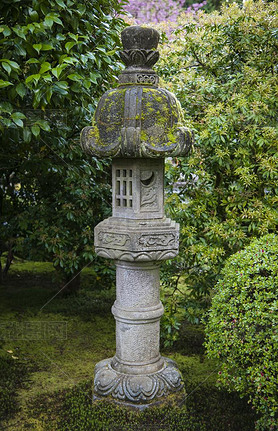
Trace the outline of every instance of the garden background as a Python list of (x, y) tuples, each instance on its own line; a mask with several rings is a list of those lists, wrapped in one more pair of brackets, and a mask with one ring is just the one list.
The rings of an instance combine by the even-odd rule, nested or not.
[[(191, 430), (276, 430), (277, 410), (277, 247), (278, 201), (277, 138), (278, 48), (277, 2), (252, 1), (224, 3), (212, 0), (198, 4), (176, 0), (142, 2), (47, 0), (6, 0), (1, 3), (0, 125), (1, 129), (0, 184), (1, 363), (0, 419), (3, 429), (65, 430), (148, 429)], [(79, 143), (79, 133), (90, 122), (99, 98), (106, 90), (117, 84), (117, 77), (123, 67), (118, 54), (120, 32), (128, 24), (148, 24), (161, 32), (160, 60), (156, 66), (161, 85), (175, 93), (182, 105), (185, 124), (195, 132), (195, 147), (187, 158), (166, 161), (166, 205), (168, 215), (181, 224), (180, 257), (163, 265), (161, 295), (165, 310), (161, 331), (162, 351), (177, 361), (183, 375), (187, 392), (186, 404), (138, 414), (104, 403), (91, 405), (91, 388), (93, 369), (96, 362), (115, 353), (114, 324), (110, 309), (115, 297), (114, 266), (95, 256), (93, 246), (93, 227), (110, 213), (110, 162), (83, 155)], [(59, 323), (59, 333), (50, 328), (54, 321)], [(220, 314), (224, 304), (231, 304), (225, 311), (227, 318)], [(204, 326), (208, 337), (204, 345)], [(243, 303), (240, 320), (237, 314)]]

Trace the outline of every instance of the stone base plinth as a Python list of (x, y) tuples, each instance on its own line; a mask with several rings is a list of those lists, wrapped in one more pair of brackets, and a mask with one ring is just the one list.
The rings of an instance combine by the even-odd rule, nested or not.
[(94, 399), (112, 399), (116, 402), (124, 405), (143, 409), (152, 405), (163, 403), (165, 398), (174, 393), (179, 393), (181, 396), (184, 392), (184, 387), (181, 375), (174, 361), (167, 358), (162, 358), (164, 362), (162, 369), (155, 373), (134, 375), (121, 373), (112, 368), (113, 358), (109, 358), (98, 363), (95, 368), (94, 389)]

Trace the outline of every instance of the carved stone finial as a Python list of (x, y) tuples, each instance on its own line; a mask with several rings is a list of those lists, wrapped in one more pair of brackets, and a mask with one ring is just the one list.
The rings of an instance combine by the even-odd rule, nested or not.
[(131, 26), (124, 29), (121, 34), (121, 37), (124, 50), (138, 49), (141, 50), (141, 49), (150, 50), (157, 49), (158, 44), (160, 36), (156, 29), (137, 26)]
[(159, 39), (159, 33), (155, 30), (151, 28), (146, 28), (138, 26), (127, 27), (121, 34), (123, 47), (125, 49), (119, 53), (124, 63), (128, 68), (132, 67), (141, 68), (145, 68), (149, 69), (157, 62), (159, 58), (159, 54), (156, 50), (158, 45)]

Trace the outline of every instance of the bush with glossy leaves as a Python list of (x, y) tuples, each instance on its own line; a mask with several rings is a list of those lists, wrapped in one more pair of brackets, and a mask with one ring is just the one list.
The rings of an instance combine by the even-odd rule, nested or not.
[(114, 49), (119, 47), (119, 35), (125, 24), (118, 14), (122, 12), (122, 5), (116, 0), (74, 2), (70, 0), (4, 0), (0, 6), (0, 32), (2, 59), (0, 65), (0, 121), (1, 139), (0, 172), (0, 205), (1, 209), (0, 228), (0, 254), (7, 248), (24, 257), (53, 260), (55, 266), (70, 278), (77, 274), (81, 268), (93, 259), (93, 227), (110, 210), (110, 180), (107, 173), (107, 162), (97, 160), (84, 154), (80, 148), (79, 135), (83, 126), (90, 124), (98, 99), (115, 80), (122, 66)]
[(165, 266), (164, 283), (172, 290), (168, 301), (173, 302), (182, 315), (194, 322), (198, 320), (209, 303), (210, 290), (217, 280), (225, 259), (249, 243), (252, 238), (278, 231), (278, 163), (277, 148), (278, 142), (277, 113), (278, 109), (277, 38), (278, 15), (277, 2), (246, 1), (243, 8), (235, 3), (223, 8), (220, 12), (192, 15), (184, 14), (178, 21), (176, 31), (171, 39), (163, 44), (161, 51), (161, 59), (157, 66), (166, 88), (176, 94), (183, 108), (187, 126), (195, 131), (195, 145), (190, 156), (167, 164), (166, 174), (168, 183), (166, 201), (168, 215), (179, 222), (181, 227), (179, 257)]
[(247, 395), (249, 400), (260, 415), (256, 430), (274, 430), (278, 420), (277, 395), (278, 361), (277, 357), (278, 345), (278, 336), (277, 332), (278, 322), (278, 302), (277, 298), (278, 284), (278, 236), (271, 234), (251, 242), (249, 246), (230, 257), (224, 266), (221, 277), (214, 290), (214, 294), (206, 328), (206, 346), (209, 357), (218, 359), (220, 367), (219, 376), (219, 382), (229, 389), (238, 391), (242, 395)]

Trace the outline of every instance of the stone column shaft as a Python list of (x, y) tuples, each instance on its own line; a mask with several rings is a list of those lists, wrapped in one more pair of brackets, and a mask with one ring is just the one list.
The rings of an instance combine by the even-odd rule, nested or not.
[(116, 354), (112, 362), (112, 366), (115, 370), (123, 373), (138, 374), (146, 374), (155, 372), (161, 370), (164, 364), (159, 352), (160, 318), (163, 313), (163, 307), (159, 297), (159, 265), (155, 263), (144, 263), (116, 262), (117, 278), (117, 298), (112, 309), (116, 322)]

